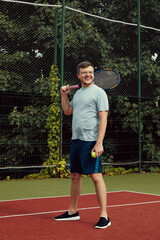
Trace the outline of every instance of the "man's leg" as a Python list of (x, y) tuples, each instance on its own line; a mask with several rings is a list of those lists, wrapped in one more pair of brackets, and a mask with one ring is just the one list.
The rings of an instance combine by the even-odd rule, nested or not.
[(58, 216), (54, 217), (54, 220), (58, 221), (71, 220), (78, 220), (80, 219), (79, 214), (77, 211), (77, 209), (78, 201), (81, 190), (81, 174), (77, 173), (71, 173), (71, 196), (69, 210), (63, 214), (62, 214)]
[(106, 207), (107, 205), (106, 192), (106, 188), (105, 183), (103, 179), (102, 173), (94, 173), (92, 174), (91, 175), (92, 181), (94, 182), (96, 193), (100, 208), (100, 217), (105, 217), (107, 219), (108, 215), (107, 217), (107, 211)]
[(81, 177), (82, 177), (81, 174), (77, 173), (71, 173), (71, 197), (69, 209), (69, 214), (73, 214), (77, 212), (77, 208), (79, 196), (81, 191), (82, 184)]

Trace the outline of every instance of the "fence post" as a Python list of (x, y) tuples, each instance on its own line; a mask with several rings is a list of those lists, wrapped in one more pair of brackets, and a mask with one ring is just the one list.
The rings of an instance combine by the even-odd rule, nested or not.
[(54, 25), (55, 23), (54, 30), (54, 65), (57, 65), (57, 40), (58, 42), (57, 37), (58, 30), (57, 27), (57, 22), (58, 14), (58, 10), (56, 7), (55, 12), (55, 21)]
[(140, 174), (142, 170), (141, 153), (141, 47), (140, 30), (140, 0), (138, 0), (138, 22), (137, 26), (138, 36), (138, 143), (139, 147), (138, 145), (139, 159), (139, 170)]
[[(65, 0), (62, 0), (62, 27), (61, 42), (61, 86), (63, 86), (64, 69), (64, 37), (65, 21)], [(62, 153), (63, 141), (63, 133), (62, 135), (63, 127), (63, 113), (62, 106), (61, 104), (60, 115), (60, 160), (62, 160), (62, 156), (63, 152)]]

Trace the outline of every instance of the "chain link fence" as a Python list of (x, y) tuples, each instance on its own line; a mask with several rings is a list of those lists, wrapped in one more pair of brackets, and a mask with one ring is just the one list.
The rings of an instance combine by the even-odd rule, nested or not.
[[(107, 92), (109, 99), (110, 109), (107, 130), (104, 142), (103, 164), (139, 167), (139, 145), (141, 144), (142, 167), (149, 163), (151, 167), (160, 163), (160, 122), (159, 118), (160, 108), (159, 96), (160, 92), (160, 84), (159, 49), (160, 29), (158, 29), (158, 15), (159, 9), (156, 1), (147, 4), (143, 2), (141, 6), (143, 12), (141, 17), (143, 21), (140, 29), (141, 79), (138, 80), (138, 49), (137, 12), (137, 1), (130, 1), (131, 13), (126, 14), (126, 3), (120, 3), (116, 5), (110, 0), (107, 4), (103, 1), (96, 6), (90, 0), (90, 8), (77, 1), (66, 1), (64, 29), (64, 43), (62, 37), (62, 6), (55, 1), (36, 1), (28, 2), (22, 1), (1, 1), (0, 20), (0, 92), (1, 104), (0, 119), (1, 125), (0, 148), (0, 171), (2, 179), (9, 175), (15, 178), (20, 178), (27, 174), (38, 172), (42, 165), (48, 158), (49, 151), (47, 141), (48, 136), (46, 124), (50, 102), (50, 87), (48, 78), (52, 64), (57, 64), (60, 71), (60, 76), (64, 75), (62, 85), (68, 84), (72, 85), (79, 83), (76, 73), (76, 68), (79, 62), (86, 60), (92, 62), (96, 70), (107, 68), (112, 68), (119, 72), (121, 79), (120, 85), (116, 88)], [(62, 149), (62, 156), (69, 164), (69, 153), (71, 134), (71, 117), (62, 116), (63, 127), (61, 143)], [(140, 122), (141, 130), (141, 143), (139, 137), (138, 119), (139, 103), (141, 108)], [(141, 80), (141, 96), (138, 95), (138, 83)], [(154, 14), (154, 19), (148, 18), (149, 10)], [(62, 53), (64, 49), (64, 69), (62, 69)], [(75, 90), (71, 90), (69, 98), (73, 97)]]

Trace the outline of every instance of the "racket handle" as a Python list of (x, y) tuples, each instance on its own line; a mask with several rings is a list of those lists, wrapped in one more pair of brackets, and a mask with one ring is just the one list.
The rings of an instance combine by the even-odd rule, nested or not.
[(73, 85), (68, 87), (71, 89), (78, 89), (79, 87), (79, 85)]

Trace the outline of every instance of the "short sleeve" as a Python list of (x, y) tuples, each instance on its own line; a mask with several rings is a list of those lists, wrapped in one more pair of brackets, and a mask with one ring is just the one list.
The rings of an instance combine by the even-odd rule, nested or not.
[(73, 107), (73, 100), (70, 102), (70, 106)]
[(97, 107), (98, 112), (101, 111), (109, 111), (109, 106), (108, 97), (104, 90), (102, 88), (101, 91), (98, 92)]

